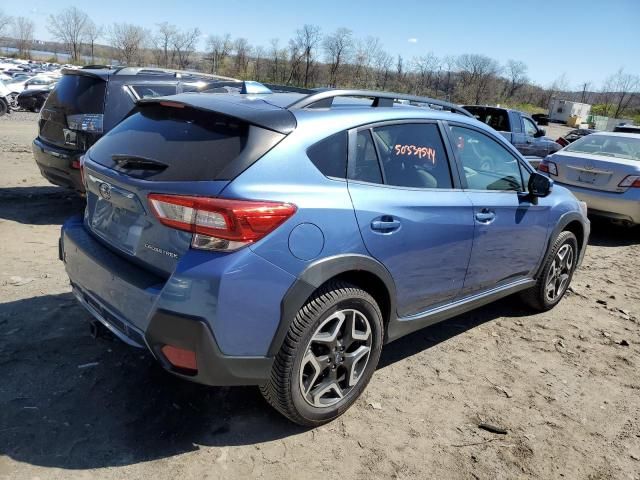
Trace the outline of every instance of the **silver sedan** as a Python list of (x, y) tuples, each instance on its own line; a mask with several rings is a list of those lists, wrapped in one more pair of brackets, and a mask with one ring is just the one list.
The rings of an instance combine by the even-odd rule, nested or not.
[(607, 217), (628, 224), (640, 224), (640, 135), (629, 133), (618, 133), (602, 132), (585, 136), (557, 152), (546, 157), (537, 168), (542, 172), (547, 173), (556, 183), (570, 189), (576, 197), (585, 202), (591, 214)]

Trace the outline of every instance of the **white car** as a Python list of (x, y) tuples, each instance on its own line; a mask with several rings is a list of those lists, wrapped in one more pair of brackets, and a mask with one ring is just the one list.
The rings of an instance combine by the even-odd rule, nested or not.
[(58, 80), (58, 79), (48, 75), (37, 75), (37, 76), (30, 78), (27, 80), (19, 82), (15, 82), (7, 84), (7, 87), (13, 92), (20, 93), (25, 90), (41, 88), (55, 84)]
[(12, 97), (16, 95), (8, 88), (2, 80), (0, 80), (0, 116), (2, 116), (10, 111), (10, 105), (14, 102)]

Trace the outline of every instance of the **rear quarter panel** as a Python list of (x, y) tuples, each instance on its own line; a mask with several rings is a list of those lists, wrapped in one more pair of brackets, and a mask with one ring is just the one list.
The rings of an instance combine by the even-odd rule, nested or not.
[[(296, 204), (297, 212), (285, 224), (251, 247), (254, 252), (291, 274), (296, 276), (314, 260), (334, 255), (347, 253), (366, 254), (345, 180), (327, 178), (308, 160), (306, 148), (331, 133), (323, 133), (311, 138), (296, 130), (286, 138), (275, 148), (229, 184), (221, 195), (227, 198), (237, 198), (278, 201)], [(299, 236), (297, 227), (304, 224), (315, 225), (322, 233), (321, 238), (314, 236), (312, 241), (319, 245), (303, 259), (294, 256), (289, 248), (297, 242), (305, 242), (304, 235)], [(303, 231), (314, 231), (306, 226)], [(295, 228), (297, 234), (291, 235)]]

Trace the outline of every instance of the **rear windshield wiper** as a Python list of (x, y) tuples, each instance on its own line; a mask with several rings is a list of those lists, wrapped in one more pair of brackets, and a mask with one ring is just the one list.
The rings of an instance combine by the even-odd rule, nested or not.
[(158, 161), (142, 157), (123, 154), (112, 154), (112, 159), (116, 164), (119, 169), (128, 170), (142, 170), (159, 172), (168, 168), (168, 165)]

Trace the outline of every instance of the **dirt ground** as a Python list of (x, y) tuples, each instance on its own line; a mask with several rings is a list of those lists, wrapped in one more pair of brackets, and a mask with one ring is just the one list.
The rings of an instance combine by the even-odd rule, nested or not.
[[(541, 478), (640, 479), (640, 232), (596, 222), (584, 264), (576, 274), (570, 294), (550, 313), (532, 315), (513, 297), (411, 335), (385, 347), (379, 368), (362, 398), (342, 418), (318, 429), (304, 429), (287, 422), (264, 402), (256, 388), (208, 388), (177, 380), (157, 367), (148, 354), (107, 338), (95, 340), (89, 335), (88, 314), (74, 302), (62, 264), (57, 258), (58, 229), (65, 218), (83, 210), (82, 202), (72, 194), (51, 185), (41, 178), (32, 158), (30, 143), (36, 132), (36, 115), (22, 114), (0, 122), (0, 479), (126, 479), (369, 478)], [(493, 434), (477, 427), (483, 421), (506, 428), (507, 435)]]

